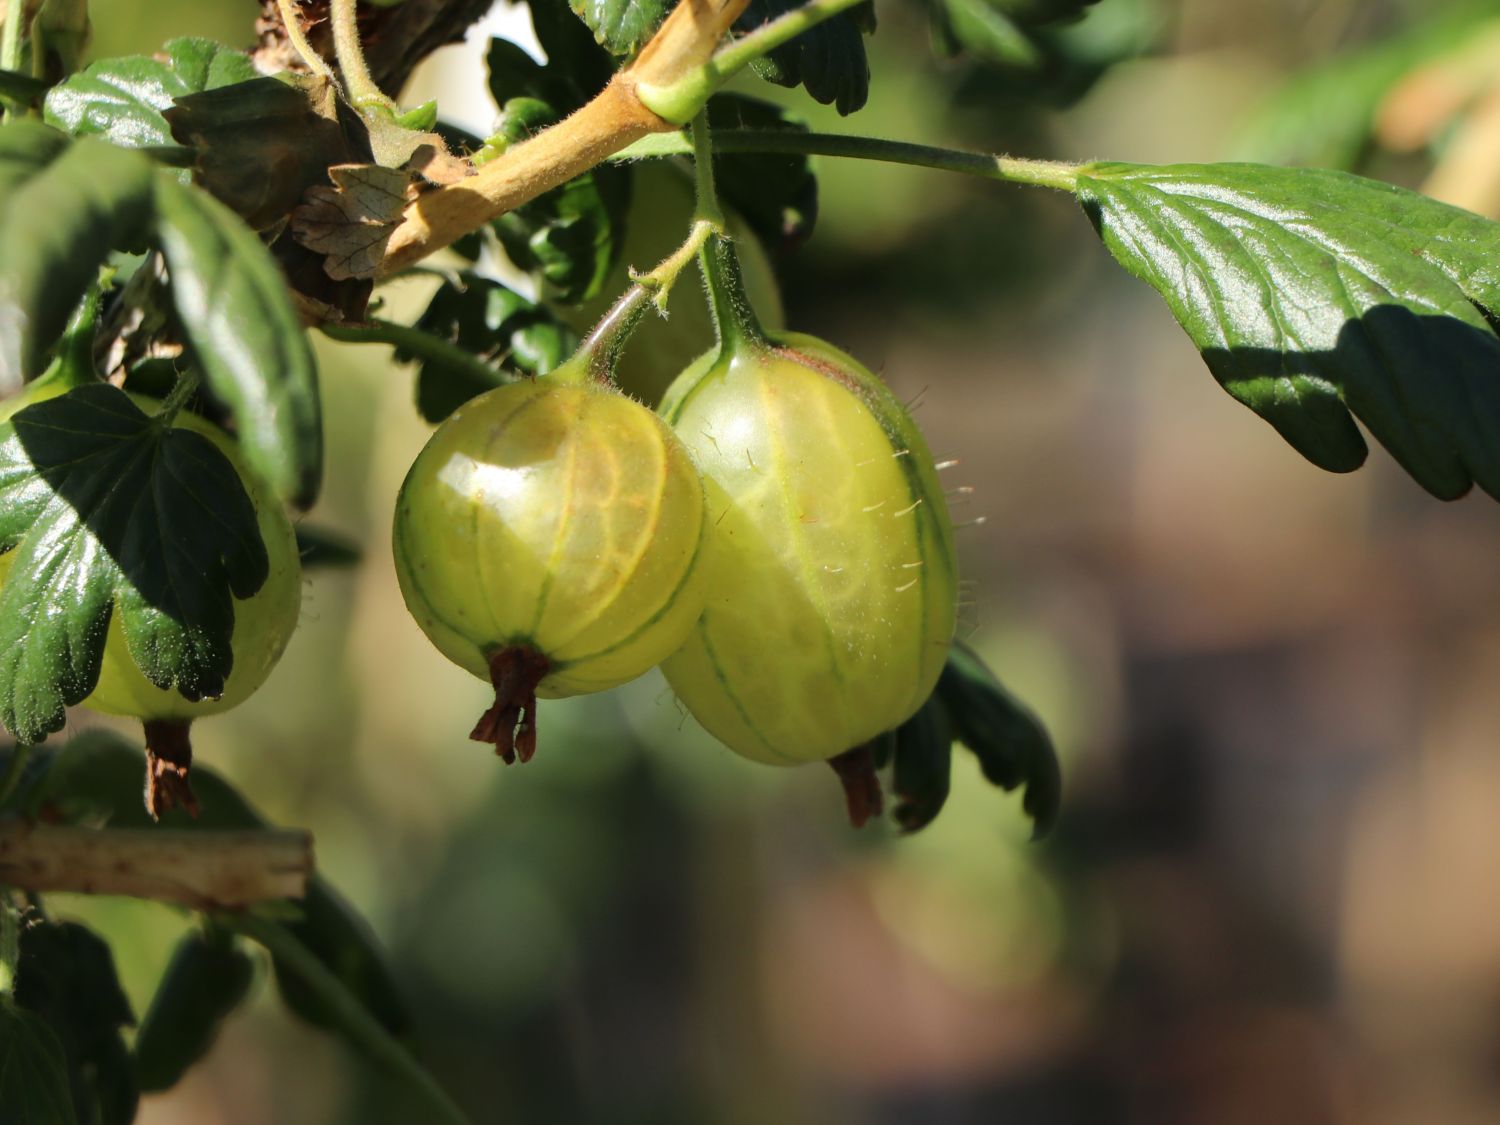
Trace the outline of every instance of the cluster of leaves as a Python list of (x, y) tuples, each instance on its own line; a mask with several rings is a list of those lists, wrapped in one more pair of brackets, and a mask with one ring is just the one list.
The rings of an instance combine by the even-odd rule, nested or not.
[[(0, 998), (0, 1101), (6, 1119), (45, 1125), (124, 1125), (134, 1119), (139, 1095), (171, 1088), (208, 1051), (223, 1021), (253, 994), (264, 960), (288, 1010), (313, 1026), (349, 1036), (357, 1047), (366, 1039), (352, 1030), (350, 1012), (381, 1027), (397, 1043), (410, 1040), (412, 1020), (387, 961), (365, 922), (322, 877), (313, 877), (305, 900), (256, 916), (251, 927), (243, 916), (200, 914), (178, 945), (129, 1046), (121, 1031), (138, 1023), (117, 978), (108, 943), (79, 923), (53, 921), (39, 900), (6, 920), (22, 929), (10, 996)], [(0, 813), (62, 823), (108, 824), (112, 828), (143, 828), (152, 824), (139, 802), (139, 749), (115, 735), (96, 731), (81, 735), (53, 750), (33, 752)], [(265, 828), (267, 822), (231, 785), (209, 769), (194, 772), (204, 809), (198, 820), (179, 812), (166, 814), (170, 829), (204, 833)], [(320, 965), (327, 977), (315, 988), (305, 974), (309, 965)], [(0, 773), (9, 768), (15, 748), (0, 749)], [(326, 980), (336, 981), (337, 1001), (332, 1000)], [(270, 955), (255, 956), (256, 944)]]

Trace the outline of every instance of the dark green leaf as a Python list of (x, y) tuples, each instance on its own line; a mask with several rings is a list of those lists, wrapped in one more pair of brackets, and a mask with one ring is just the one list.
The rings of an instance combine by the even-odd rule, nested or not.
[(935, 692), (921, 708), (895, 731), (893, 785), (897, 800), (893, 815), (904, 831), (913, 832), (925, 827), (937, 816), (946, 802), (950, 789), (953, 732), (941, 697)]
[[(818, 187), (807, 156), (745, 153), (717, 155), (714, 160), (716, 178), (722, 198), (744, 218), (759, 239), (768, 247), (792, 248), (810, 236), (817, 216)], [(760, 129), (805, 132), (807, 127), (774, 104), (738, 94), (717, 94), (710, 99), (707, 107), (711, 129)]]
[(597, 42), (615, 55), (631, 55), (645, 43), (665, 16), (670, 6), (669, 0), (570, 0), (573, 11), (593, 33)]
[(152, 204), (153, 166), (141, 156), (92, 139), (66, 146), (55, 131), (28, 121), (0, 127), (0, 394), (11, 393), (23, 380), (40, 372), (47, 352), (112, 249), (139, 245), (148, 230)]
[(56, 1035), (43, 1019), (0, 996), (0, 1119), (7, 1125), (77, 1125), (69, 1086), (66, 1058)]
[(236, 937), (216, 929), (209, 934), (195, 927), (180, 940), (143, 1019), (134, 1044), (134, 1064), (139, 1090), (149, 1093), (169, 1089), (210, 1050), (224, 1019), (247, 997), (254, 978), (254, 962)]
[(163, 50), (164, 58), (133, 56), (101, 60), (63, 81), (46, 96), (45, 120), (77, 136), (97, 134), (119, 146), (136, 147), (172, 144), (173, 137), (163, 114), (178, 97), (259, 77), (248, 56), (206, 39), (185, 38), (168, 41)]
[[(865, 3), (835, 15), (753, 62), (750, 69), (769, 82), (788, 87), (803, 85), (817, 102), (834, 105), (842, 116), (862, 108), (867, 101), (870, 75), (862, 34), (874, 31), (875, 17), (873, 4)], [(802, 0), (752, 0), (734, 26), (741, 33), (750, 31), (799, 6)]]
[(577, 348), (578, 337), (546, 308), (536, 304), (498, 282), (473, 274), (460, 274), (458, 284), (444, 283), (414, 326), (414, 330), (436, 340), (440, 347), (425, 346), (418, 336), (396, 349), (395, 358), (402, 362), (418, 362), (417, 400), (420, 413), (426, 420), (438, 423), (468, 399), (522, 375), (543, 375), (555, 368)]
[(1284, 169), (1252, 164), (1146, 166), (1095, 164), (1081, 170), (1077, 193), (1109, 249), (1127, 270), (1156, 287), (1226, 390), (1265, 418), (1305, 457), (1329, 471), (1349, 471), (1361, 465), (1367, 452), (1351, 411), (1421, 485), (1440, 498), (1455, 499), (1475, 483), (1500, 498), (1500, 343), (1490, 326), (1500, 307), (1500, 224), (1389, 185), (1334, 171)]
[(134, 1117), (138, 1096), (128, 1052), (119, 1030), (136, 1022), (116, 974), (112, 954), (104, 940), (80, 924), (44, 921), (27, 926), (22, 932), (14, 995), (17, 1004), (39, 1016), (55, 1033), (63, 1049), (74, 1106), (83, 1121), (109, 1125), (127, 1125)]
[[(45, 754), (47, 767), (22, 798), (29, 815), (64, 821), (107, 821), (112, 828), (148, 828), (154, 825), (140, 798), (141, 750), (113, 732), (90, 731)], [(321, 876), (313, 875), (298, 919), (277, 924), (315, 953), (381, 1024), (398, 1037), (408, 1034), (413, 1023), (385, 953), (356, 910)], [(194, 765), (193, 786), (201, 808), (197, 819), (180, 809), (168, 810), (161, 817), (164, 827), (202, 831), (255, 829), (267, 826), (266, 820), (236, 789), (208, 766)], [(323, 1027), (323, 1012), (317, 1000), (305, 996), (299, 982), (278, 973), (278, 982), (289, 1004), (304, 1018)]]
[(363, 557), (362, 547), (354, 540), (326, 529), (301, 524), (296, 527), (296, 538), (302, 570), (321, 568), (342, 569), (357, 566)]
[(1061, 794), (1061, 776), (1053, 744), (1039, 720), (1004, 688), (971, 648), (954, 641), (937, 688), (955, 737), (977, 755), (985, 779), (1008, 791), (1024, 785), (1023, 808), (1032, 819), (1036, 838), (1050, 830), (1057, 816)]
[(606, 85), (614, 71), (614, 63), (609, 53), (599, 45), (569, 9), (567, 0), (529, 0), (528, 7), (534, 32), (550, 67), (566, 75), (584, 94), (591, 95)]
[(170, 290), (179, 321), (211, 391), (232, 413), (247, 460), (284, 498), (305, 508), (318, 495), (322, 470), (322, 427), (316, 370), (310, 346), (292, 304), (283, 276), (262, 241), (230, 210), (200, 190), (163, 176), (157, 180), (157, 233), (171, 279)]
[(116, 387), (98, 383), (23, 409), (0, 428), (0, 551), (15, 551), (14, 565), (0, 594), (0, 719), (24, 741), (37, 741), (63, 724), (65, 706), (81, 701), (96, 685), (110, 614), (118, 612), (132, 656), (150, 681), (194, 699), (219, 694), (232, 663), (233, 598), (247, 599), (265, 581), (268, 565), (254, 510), (233, 465), (206, 437), (182, 428), (161, 428)]

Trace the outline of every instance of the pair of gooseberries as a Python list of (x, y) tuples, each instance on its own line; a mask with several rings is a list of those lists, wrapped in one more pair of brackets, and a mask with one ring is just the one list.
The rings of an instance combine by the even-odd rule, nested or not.
[[(598, 336), (553, 375), (491, 391), (465, 404), (436, 431), (407, 476), (397, 503), (393, 542), (401, 590), (420, 627), (449, 659), (493, 683), (497, 700), (473, 732), (510, 760), (535, 751), (535, 698), (573, 695), (623, 684), (659, 663), (680, 700), (710, 733), (748, 759), (780, 765), (839, 759), (914, 714), (935, 687), (955, 625), (956, 579), (952, 532), (930, 453), (908, 414), (879, 380), (848, 355), (810, 336), (762, 331), (744, 299), (732, 247), (715, 239), (704, 254), (720, 344), (676, 377), (657, 415), (612, 389)], [(867, 760), (842, 770), (856, 822), (879, 810), (879, 789)]]

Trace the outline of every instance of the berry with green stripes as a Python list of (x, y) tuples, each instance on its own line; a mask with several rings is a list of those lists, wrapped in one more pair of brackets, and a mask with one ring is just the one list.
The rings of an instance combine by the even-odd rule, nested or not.
[(588, 344), (552, 376), (495, 389), (469, 401), (443, 423), (414, 462), (395, 507), (394, 546), (398, 577), (408, 609), (444, 656), (494, 685), (497, 699), (473, 731), (474, 739), (493, 743), (504, 760), (527, 760), (536, 748), (535, 701), (603, 690), (632, 680), (679, 647), (703, 608), (707, 524), (702, 483), (685, 449), (659, 417), (603, 382)]
[[(835, 758), (896, 726), (915, 713), (933, 691), (955, 628), (957, 584), (952, 529), (931, 455), (909, 414), (876, 377), (844, 352), (810, 336), (761, 331), (739, 293), (732, 254), (717, 244), (705, 260), (722, 343), (682, 374), (669, 390), (660, 410), (688, 447), (708, 483), (710, 518), (717, 528), (706, 610), (686, 645), (662, 665), (672, 688), (701, 724), (734, 751), (762, 763), (791, 764)], [(859, 820), (879, 809), (861, 790)], [(871, 779), (845, 779), (852, 796)]]

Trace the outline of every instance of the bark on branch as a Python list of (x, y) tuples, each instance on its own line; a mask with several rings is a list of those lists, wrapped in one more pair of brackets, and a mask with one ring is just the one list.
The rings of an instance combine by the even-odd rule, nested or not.
[(263, 901), (303, 897), (313, 868), (312, 835), (300, 830), (202, 831), (84, 829), (13, 820), (0, 823), (0, 885), (36, 892), (62, 891), (95, 894), (113, 894), (176, 903), (202, 910), (242, 908)]

